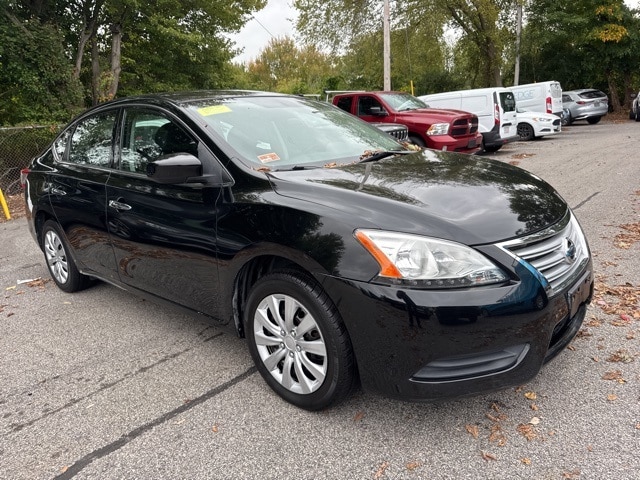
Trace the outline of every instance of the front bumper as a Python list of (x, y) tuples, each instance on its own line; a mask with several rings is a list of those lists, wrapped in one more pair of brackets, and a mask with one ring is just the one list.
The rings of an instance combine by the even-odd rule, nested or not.
[(581, 326), (592, 291), (593, 284), (590, 261), (580, 279), (563, 292), (549, 299), (538, 280), (522, 272), (520, 281), (502, 287), (435, 291), (405, 289), (326, 277), (324, 287), (337, 304), (351, 337), (363, 386), (388, 396), (411, 401), (430, 401), (497, 390), (525, 383), (536, 375), (544, 363), (559, 353), (575, 336)]
[(480, 149), (482, 142), (482, 136), (478, 133), (473, 137), (456, 138), (449, 135), (439, 135), (427, 136), (427, 147), (438, 150), (448, 151), (471, 154), (475, 153)]

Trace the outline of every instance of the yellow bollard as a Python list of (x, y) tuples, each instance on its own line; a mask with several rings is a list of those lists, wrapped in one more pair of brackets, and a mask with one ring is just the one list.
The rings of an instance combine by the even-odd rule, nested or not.
[(10, 221), (11, 217), (8, 206), (1, 188), (0, 190), (0, 203), (4, 212), (6, 219)]

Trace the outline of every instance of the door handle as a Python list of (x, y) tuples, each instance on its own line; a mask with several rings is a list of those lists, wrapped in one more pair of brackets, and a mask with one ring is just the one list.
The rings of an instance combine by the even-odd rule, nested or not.
[(111, 200), (108, 202), (108, 206), (118, 211), (126, 211), (131, 210), (132, 207), (130, 205), (115, 200)]
[(51, 194), (52, 193), (58, 195), (66, 195), (67, 193), (67, 192), (61, 189), (55, 187), (51, 187), (49, 190)]

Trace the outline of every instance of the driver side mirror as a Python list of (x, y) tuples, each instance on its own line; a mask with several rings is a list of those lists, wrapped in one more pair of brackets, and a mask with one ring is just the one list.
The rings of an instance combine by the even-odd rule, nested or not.
[(370, 110), (370, 114), (374, 116), (384, 116), (388, 115), (387, 111), (381, 107), (371, 107)]

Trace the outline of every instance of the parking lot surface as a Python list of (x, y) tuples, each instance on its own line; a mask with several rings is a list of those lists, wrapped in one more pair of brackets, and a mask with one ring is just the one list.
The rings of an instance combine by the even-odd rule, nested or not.
[(531, 382), (514, 389), (435, 404), (402, 403), (360, 391), (339, 407), (317, 413), (304, 412), (282, 401), (264, 383), (254, 368), (244, 341), (193, 316), (180, 315), (101, 282), (83, 292), (65, 295), (50, 281), (42, 254), (30, 237), (24, 217), (0, 225), (0, 479), (229, 479), (236, 478), (259, 479), (638, 479), (640, 470), (640, 233), (640, 166), (638, 162), (637, 122), (604, 122), (594, 125), (576, 123), (558, 135), (537, 141), (514, 143), (487, 157), (519, 165), (550, 182), (573, 208), (588, 237), (594, 258), (597, 291), (578, 338)]

